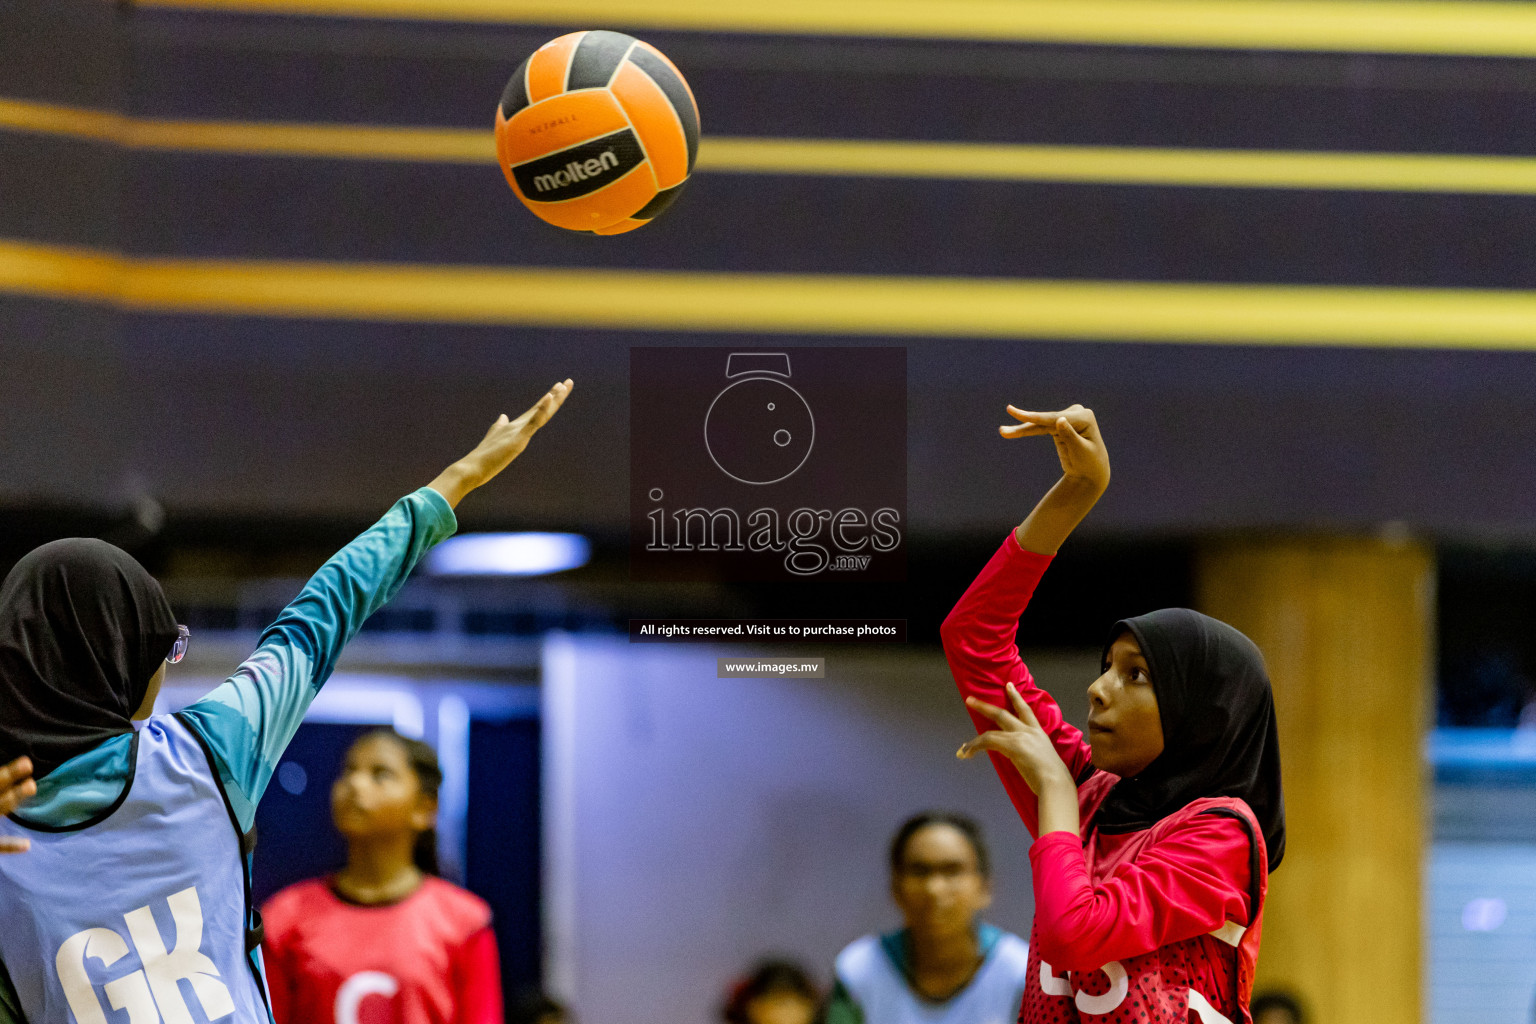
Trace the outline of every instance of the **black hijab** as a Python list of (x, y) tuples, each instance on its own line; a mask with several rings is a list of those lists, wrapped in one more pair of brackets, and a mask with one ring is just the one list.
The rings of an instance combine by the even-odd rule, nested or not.
[(25, 753), (33, 760), (35, 777), (43, 777), (69, 759), (116, 735), (132, 731), (131, 717), (144, 700), (150, 681), (177, 638), (177, 625), (169, 603), (157, 581), (129, 554), (101, 540), (73, 538), (42, 545), (22, 558), (0, 584), (0, 764)]
[(1270, 683), (1261, 653), (1252, 641), (1229, 625), (1190, 609), (1168, 608), (1115, 623), (1109, 644), (1126, 631), (1134, 637), (1149, 667), (1164, 735), (1164, 750), (1141, 774), (1118, 781), (1093, 819), (1096, 827), (1109, 834), (1144, 829), (1200, 797), (1239, 797), (1248, 804), (1263, 831), (1271, 872), (1280, 864), (1285, 848), (1285, 827), (1277, 728)]

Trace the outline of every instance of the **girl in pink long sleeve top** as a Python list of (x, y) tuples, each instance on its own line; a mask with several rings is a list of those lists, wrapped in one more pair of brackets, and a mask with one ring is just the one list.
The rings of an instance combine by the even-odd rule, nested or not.
[(1235, 1024), (1251, 1024), (1248, 1008), (1268, 874), (1281, 860), (1285, 832), (1273, 703), (1261, 655), (1251, 641), (1230, 626), (1188, 609), (1165, 609), (1114, 624), (1104, 653), (1103, 673), (1090, 687), (1089, 735), (1066, 723), (1055, 701), (1035, 684), (1014, 643), (1019, 618), (1059, 545), (1104, 492), (1109, 476), (1107, 453), (1091, 411), (1076, 406), (1058, 413), (1032, 413), (1008, 407), (1018, 425), (1001, 428), (1004, 437), (1052, 435), (1065, 474), (998, 550), (948, 616), (941, 631), (950, 667), (980, 733), (959, 750), (963, 758), (986, 750), (1031, 835), (1036, 914), (1030, 944), (1029, 982), (1020, 1009), (1019, 1024)]

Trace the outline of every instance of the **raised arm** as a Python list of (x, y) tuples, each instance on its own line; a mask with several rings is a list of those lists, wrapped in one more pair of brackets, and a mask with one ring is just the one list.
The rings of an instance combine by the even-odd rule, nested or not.
[(1071, 820), (1042, 822), (1037, 792), (1010, 759), (1013, 755), (992, 736), (998, 724), (988, 710), (1010, 707), (1007, 686), (1012, 685), (1066, 779), (1071, 783), (1087, 776), (1091, 752), (1080, 731), (1066, 723), (1055, 700), (1035, 685), (1020, 656), (1015, 642), (1018, 620), (1053, 555), (1107, 487), (1110, 472), (1107, 453), (1092, 412), (1078, 405), (1055, 413), (1032, 413), (1009, 405), (1006, 410), (1018, 423), (999, 428), (1004, 439), (1049, 434), (1054, 441), (1064, 474), (1006, 540), (953, 609), (940, 630), (952, 673), (981, 736), (962, 747), (961, 757), (987, 749), (1007, 792), (1033, 836), (1055, 827), (1076, 827), (1075, 784)]
[(1064, 541), (1095, 505), (1110, 482), (1110, 467), (1106, 449), (1093, 412), (1076, 403), (1069, 409), (1047, 413), (1028, 412), (1009, 405), (1006, 410), (1019, 423), (1000, 427), (998, 432), (1006, 438), (1048, 435), (1053, 439), (1063, 475), (1013, 532), (1022, 550), (1053, 556)]
[(549, 421), (559, 409), (574, 387), (573, 381), (568, 378), (555, 386), (534, 405), (513, 421), (503, 413), (490, 428), (478, 446), (467, 455), (453, 463), (427, 485), (443, 496), (451, 507), (455, 509), (465, 495), (489, 482), (525, 450), (533, 435)]
[(255, 808), (282, 754), (320, 688), (329, 677), (343, 649), (370, 615), (391, 599), (426, 552), (457, 529), (454, 507), (466, 494), (495, 477), (526, 448), (529, 440), (557, 411), (574, 385), (568, 380), (556, 385), (533, 407), (513, 421), (502, 415), (474, 450), (445, 469), (430, 484), (399, 500), (378, 522), (328, 560), (262, 635), (256, 650), (228, 680), (182, 713), (204, 738), (219, 761), (227, 795), (244, 829), (252, 826)]

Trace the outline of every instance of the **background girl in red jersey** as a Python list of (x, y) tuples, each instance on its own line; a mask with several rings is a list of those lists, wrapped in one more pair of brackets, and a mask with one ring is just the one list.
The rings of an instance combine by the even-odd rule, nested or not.
[(346, 866), (329, 878), (304, 881), (278, 892), (264, 907), (266, 961), (274, 1015), (279, 1024), (502, 1024), (500, 967), (489, 908), (480, 898), (436, 876), (435, 825), (441, 771), (431, 747), (386, 729), (367, 733), (353, 744), (332, 790), (332, 819), (349, 844)]
[(980, 734), (959, 748), (961, 758), (986, 750), (1035, 842), (1030, 849), (1036, 904), (1028, 982), (1019, 1012), (1022, 1024), (1102, 1021), (1111, 1024), (1247, 1024), (1268, 872), (1280, 864), (1285, 835), (1277, 734), (1268, 676), (1257, 647), (1234, 628), (1188, 609), (1164, 609), (1114, 624), (1104, 653), (1102, 674), (1089, 687), (1088, 737), (1066, 722), (1051, 695), (1036, 687), (1014, 644), (1018, 619), (1053, 555), (1106, 489), (1110, 475), (1107, 452), (1092, 411), (1077, 405), (1057, 413), (1036, 413), (1007, 407), (1016, 424), (999, 428), (1003, 437), (1052, 436), (1064, 474), (1008, 538), (947, 617), (942, 630), (947, 659)]

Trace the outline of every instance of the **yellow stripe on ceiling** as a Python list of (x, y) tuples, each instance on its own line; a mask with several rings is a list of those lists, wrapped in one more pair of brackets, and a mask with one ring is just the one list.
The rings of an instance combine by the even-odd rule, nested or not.
[(0, 129), (56, 135), (113, 143), (132, 149), (201, 152), (241, 155), (451, 163), (495, 163), (496, 157), (490, 116), (484, 130), (312, 123), (153, 119), (10, 98), (0, 98)]
[[(704, 173), (885, 177), (1170, 186), (1507, 194), (1536, 195), (1536, 157), (1286, 151), (756, 138), (708, 136), (702, 140), (697, 170)], [(492, 130), (349, 125), (148, 119), (0, 97), (0, 129), (116, 142), (129, 148), (255, 156), (483, 164), (496, 162)]]
[(1536, 158), (1525, 157), (1129, 147), (739, 138), (713, 138), (702, 141), (698, 166), (702, 171), (778, 174), (831, 175), (1211, 187), (1536, 194)]
[(598, 329), (931, 337), (954, 337), (1280, 345), (1536, 350), (1536, 292), (1509, 291), (825, 275), (746, 274), (246, 260), (197, 260), (132, 257), (10, 240), (0, 242), (0, 292), (109, 303), (133, 311)]
[(540, 24), (578, 28), (595, 27), (980, 40), (1109, 45), (1505, 56), (1536, 56), (1536, 3), (1439, 0), (368, 0), (366, 0), (135, 0), (136, 7), (266, 14)]
[(127, 129), (128, 120), (117, 113), (41, 102), (0, 97), (0, 129), (22, 132), (65, 136), (94, 141), (121, 141)]

